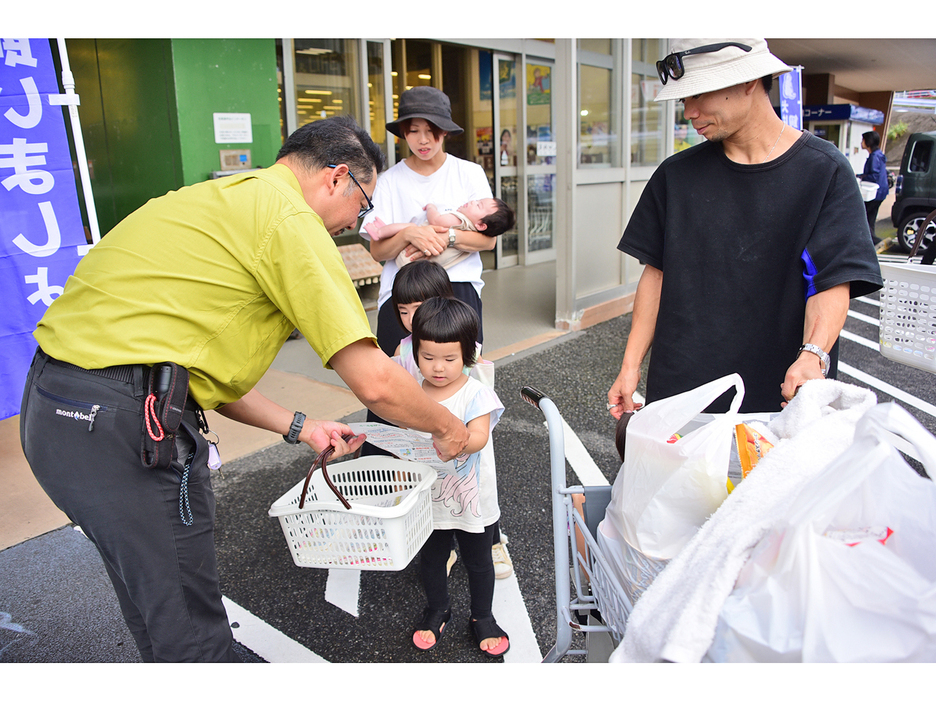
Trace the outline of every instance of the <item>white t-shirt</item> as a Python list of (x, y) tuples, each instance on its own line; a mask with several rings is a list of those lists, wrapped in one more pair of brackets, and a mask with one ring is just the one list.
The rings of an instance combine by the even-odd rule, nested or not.
[(494, 391), (470, 376), (463, 387), (451, 397), (439, 402), (457, 417), (466, 423), (477, 417), (490, 413), (490, 425), (487, 443), (479, 452), (472, 454), (463, 462), (451, 461), (444, 470), (438, 470), (437, 479), (432, 487), (433, 529), (457, 529), (472, 533), (479, 533), (499, 519), (500, 513), (498, 504), (492, 433), (491, 432), (505, 409)]
[[(479, 165), (447, 154), (443, 165), (429, 177), (414, 172), (402, 160), (379, 176), (373, 198), (375, 208), (365, 219), (359, 232), (363, 238), (370, 239), (363, 226), (379, 217), (385, 224), (419, 222), (425, 215), (424, 207), (430, 202), (441, 208), (457, 208), (469, 201), (493, 197), (489, 182), (483, 168)], [(481, 278), (483, 267), (480, 254), (474, 252), (464, 260), (447, 269), (451, 282), (469, 282), (474, 286), (479, 295), (484, 284)], [(377, 306), (381, 306), (391, 297), (393, 280), (399, 269), (395, 261), (391, 260), (384, 263)]]

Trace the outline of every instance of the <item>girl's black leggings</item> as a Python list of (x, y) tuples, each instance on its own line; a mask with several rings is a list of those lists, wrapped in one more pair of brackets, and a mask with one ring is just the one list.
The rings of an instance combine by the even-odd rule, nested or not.
[(450, 606), (447, 580), (446, 565), (452, 546), (453, 535), (458, 540), (459, 553), (468, 573), (472, 618), (481, 619), (492, 616), (492, 605), (495, 580), (491, 548), (495, 525), (490, 525), (481, 533), (471, 533), (460, 530), (434, 530), (421, 550), (421, 576), (429, 608), (444, 611)]

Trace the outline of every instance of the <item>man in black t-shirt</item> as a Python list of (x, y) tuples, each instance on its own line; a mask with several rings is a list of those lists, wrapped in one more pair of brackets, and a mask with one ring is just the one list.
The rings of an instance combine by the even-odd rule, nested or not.
[[(679, 99), (685, 103), (685, 116), (707, 141), (666, 159), (650, 179), (617, 247), (646, 264), (635, 297), (632, 325), (620, 373), (608, 393), (611, 414), (617, 418), (639, 407), (632, 397), (640, 378), (640, 364), (653, 345), (647, 382), (647, 402), (679, 394), (736, 371), (746, 383), (742, 412), (777, 412), (809, 378), (835, 377), (836, 343), (846, 317), (850, 298), (876, 291), (883, 284), (852, 167), (832, 144), (784, 124), (768, 99), (773, 76), (792, 70), (771, 54), (764, 39), (717, 40), (693, 39), (673, 41), (673, 53), (657, 64), (664, 87), (656, 100)], [(726, 395), (707, 409), (712, 412), (725, 412), (731, 397)]]

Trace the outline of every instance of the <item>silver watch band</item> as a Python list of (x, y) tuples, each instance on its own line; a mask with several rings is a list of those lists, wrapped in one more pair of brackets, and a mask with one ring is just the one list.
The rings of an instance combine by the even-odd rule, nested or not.
[(821, 348), (816, 345), (807, 343), (802, 345), (799, 350), (799, 353), (806, 351), (818, 356), (820, 360), (822, 372), (824, 377), (827, 377), (830, 367), (830, 356)]

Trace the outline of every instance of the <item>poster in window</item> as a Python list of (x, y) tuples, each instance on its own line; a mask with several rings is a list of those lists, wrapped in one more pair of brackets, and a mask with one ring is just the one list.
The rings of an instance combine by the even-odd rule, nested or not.
[(550, 87), (551, 67), (532, 64), (527, 64), (527, 101), (528, 105), (549, 105), (551, 100)]

